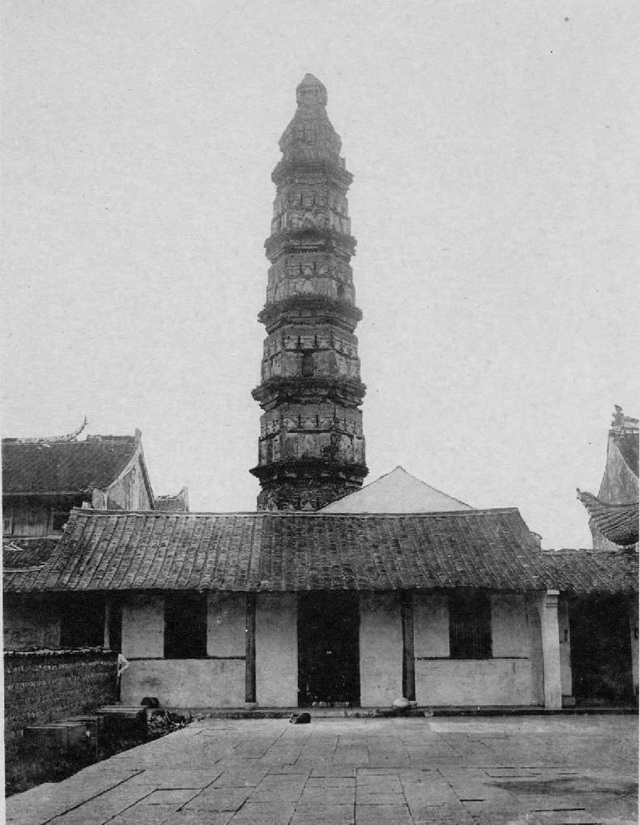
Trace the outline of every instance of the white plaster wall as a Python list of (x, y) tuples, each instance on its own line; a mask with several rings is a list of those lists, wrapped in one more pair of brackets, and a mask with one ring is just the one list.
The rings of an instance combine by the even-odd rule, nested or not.
[(414, 607), (414, 656), (419, 657), (448, 657), (450, 653), (449, 640), (449, 628), (448, 597), (446, 593), (431, 592), (424, 594), (416, 594), (413, 601)]
[(434, 660), (417, 660), (415, 664), (416, 674), (416, 698), (419, 705), (434, 706), (447, 706), (528, 705), (532, 704), (532, 696), (531, 661), (524, 659), (451, 660), (438, 659)]
[(120, 479), (108, 488), (106, 495), (105, 509), (130, 509), (126, 486), (126, 478)]
[(232, 656), (245, 656), (246, 648), (246, 632), (245, 609), (246, 597), (244, 593), (234, 593), (217, 592), (208, 594), (207, 615), (207, 655), (219, 657)]
[(491, 595), (492, 649), (493, 657), (529, 657), (530, 645), (527, 629), (525, 599), (524, 595), (518, 594), (501, 593)]
[(244, 705), (245, 677), (245, 660), (168, 659), (164, 660), (144, 660), (132, 661), (122, 675), (121, 698), (124, 705), (138, 706), (145, 696), (157, 697), (162, 706), (179, 708), (216, 707), (238, 707)]
[(365, 707), (378, 706), (389, 706), (394, 700), (402, 695), (402, 673), (403, 643), (399, 597), (394, 593), (373, 594), (365, 593), (361, 597), (360, 654), (361, 705)]
[(151, 505), (145, 484), (141, 456), (135, 463), (124, 477), (115, 482), (112, 486), (108, 488), (105, 505), (107, 509), (120, 509), (141, 510), (150, 509)]
[(560, 651), (561, 687), (563, 697), (572, 697), (572, 691), (571, 648), (570, 638), (569, 607), (567, 599), (561, 596), (558, 603), (558, 619), (559, 629)]
[(124, 604), (122, 614), (122, 653), (127, 658), (162, 658), (164, 654), (164, 598), (160, 596), (143, 594), (130, 596)]
[(525, 597), (520, 594), (496, 594), (491, 596), (492, 648), (494, 658), (486, 660), (449, 660), (449, 631), (448, 598), (446, 593), (418, 594), (414, 599), (414, 643), (416, 683), (416, 698), (419, 704), (448, 706), (483, 705), (529, 705), (533, 703), (532, 675), (530, 656), (530, 635)]
[(297, 595), (288, 593), (260, 593), (256, 599), (256, 699), (259, 704), (266, 707), (296, 707), (298, 703), (298, 656), (297, 633)]

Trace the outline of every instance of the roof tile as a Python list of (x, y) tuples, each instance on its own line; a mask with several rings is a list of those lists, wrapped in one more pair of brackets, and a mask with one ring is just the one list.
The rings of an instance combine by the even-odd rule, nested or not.
[(135, 436), (91, 436), (81, 441), (37, 442), (2, 439), (2, 475), (4, 495), (80, 493), (96, 488), (103, 489), (115, 481), (133, 457), (138, 447)]
[(577, 549), (565, 549), (556, 551), (543, 551), (543, 558), (555, 582), (555, 588), (564, 592), (577, 595), (592, 593), (597, 594), (633, 594), (638, 592), (638, 554), (633, 552)]
[(528, 530), (517, 510), (462, 511), (455, 513), (400, 515), (242, 514), (201, 514), (150, 512), (115, 512), (75, 509), (53, 555), (36, 577), (10, 574), (4, 584), (11, 591), (166, 589), (209, 589), (290, 591), (316, 589), (388, 590), (445, 587), (480, 587), (526, 590), (543, 588), (545, 573)]
[(370, 591), (481, 587), (493, 590), (529, 591), (556, 588), (570, 593), (633, 592), (638, 586), (637, 558), (633, 554), (583, 551), (539, 551), (517, 509), (473, 510), (432, 514), (335, 515), (291, 513), (213, 514), (149, 512), (115, 512), (74, 509), (63, 535), (47, 561), (37, 570), (5, 573), (5, 591), (14, 592), (141, 590), (174, 590), (291, 591), (326, 589), (366, 590)]

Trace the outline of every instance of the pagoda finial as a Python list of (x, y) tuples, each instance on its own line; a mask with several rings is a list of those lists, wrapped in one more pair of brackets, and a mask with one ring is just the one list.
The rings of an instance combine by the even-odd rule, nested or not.
[(328, 161), (337, 165), (344, 170), (344, 161), (340, 156), (341, 142), (328, 117), (326, 109), (327, 101), (327, 89), (314, 75), (308, 73), (298, 85), (296, 91), (297, 108), (293, 117), (282, 136), (279, 143), (285, 162)]
[(313, 74), (307, 73), (296, 89), (296, 99), (299, 107), (311, 108), (319, 106), (326, 107), (328, 98), (326, 87)]

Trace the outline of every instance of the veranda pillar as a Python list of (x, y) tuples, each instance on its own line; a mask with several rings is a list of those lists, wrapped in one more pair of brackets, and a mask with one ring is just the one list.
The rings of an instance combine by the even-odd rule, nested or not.
[(544, 685), (544, 706), (548, 709), (562, 709), (562, 691), (560, 645), (558, 614), (558, 604), (559, 590), (547, 590), (541, 597), (537, 607), (540, 613), (542, 642)]

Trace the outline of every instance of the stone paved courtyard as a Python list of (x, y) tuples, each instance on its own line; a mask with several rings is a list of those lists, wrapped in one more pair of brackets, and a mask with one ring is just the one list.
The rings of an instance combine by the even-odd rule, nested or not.
[(285, 720), (236, 720), (208, 719), (93, 766), (58, 784), (46, 784), (7, 800), (7, 822), (34, 825), (52, 822), (58, 825), (239, 825), (347, 825), (408, 825), (412, 823), (471, 823), (538, 825), (556, 823), (637, 823), (637, 716), (596, 716), (542, 716), (491, 718), (439, 717), (424, 719), (388, 719), (316, 718), (308, 725), (291, 725)]

